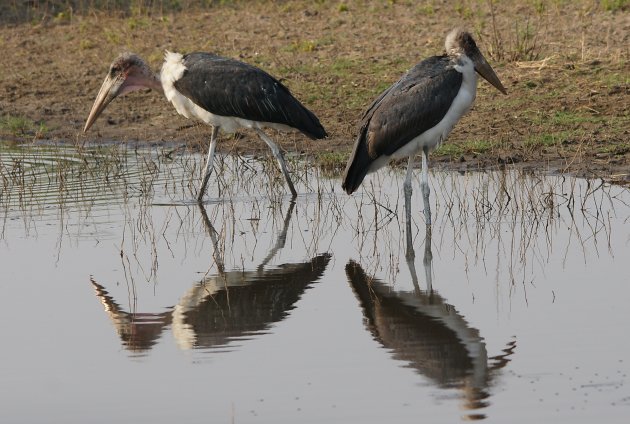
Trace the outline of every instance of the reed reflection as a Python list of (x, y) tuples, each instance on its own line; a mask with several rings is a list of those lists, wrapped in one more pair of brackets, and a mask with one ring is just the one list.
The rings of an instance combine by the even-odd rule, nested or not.
[(199, 205), (205, 226), (214, 246), (214, 258), (219, 273), (207, 277), (195, 284), (183, 294), (177, 304), (166, 308), (164, 312), (127, 312), (111, 297), (103, 286), (93, 279), (92, 283), (125, 348), (137, 354), (149, 351), (169, 326), (177, 343), (181, 349), (197, 349), (224, 348), (231, 343), (265, 331), (274, 323), (283, 320), (308, 287), (321, 278), (331, 258), (330, 253), (319, 254), (304, 262), (287, 263), (271, 268), (266, 267), (275, 254), (284, 247), (287, 231), (294, 208), (293, 202), (285, 214), (283, 227), (278, 234), (275, 244), (261, 263), (254, 270), (242, 270), (226, 271), (218, 246), (218, 234), (210, 222), (203, 206)]
[(501, 355), (489, 359), (484, 341), (477, 329), (470, 326), (460, 313), (432, 288), (432, 275), (431, 228), (426, 227), (423, 262), (426, 280), (426, 290), (420, 289), (415, 268), (415, 253), (412, 242), (410, 209), (406, 200), (406, 257), (415, 289), (411, 291), (395, 291), (390, 285), (366, 274), (360, 264), (352, 260), (348, 262), (345, 269), (347, 277), (363, 309), (367, 328), (381, 345), (392, 351), (393, 358), (407, 362), (409, 366), (442, 388), (455, 388), (461, 390), (464, 408), (472, 412), (465, 417), (469, 419), (484, 419), (485, 415), (474, 411), (488, 406), (489, 388), (498, 371), (508, 363), (516, 345), (514, 341), (508, 344)]

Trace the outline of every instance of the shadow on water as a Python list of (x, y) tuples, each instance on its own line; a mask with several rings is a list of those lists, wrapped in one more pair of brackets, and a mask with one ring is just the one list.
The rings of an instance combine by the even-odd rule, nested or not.
[(278, 233), (276, 242), (261, 263), (253, 270), (238, 269), (226, 272), (219, 244), (218, 233), (210, 221), (204, 207), (198, 204), (206, 230), (212, 241), (214, 249), (213, 257), (219, 272), (215, 275), (207, 276), (184, 293), (176, 305), (168, 308), (167, 312), (129, 312), (120, 307), (103, 286), (92, 279), (92, 283), (125, 348), (136, 353), (142, 353), (152, 348), (167, 327), (171, 327), (178, 346), (183, 349), (213, 349), (225, 347), (231, 343), (265, 331), (271, 324), (281, 321), (310, 286), (321, 278), (331, 258), (330, 254), (320, 254), (307, 261), (295, 263), (286, 263), (266, 269), (266, 265), (286, 243), (286, 236), (295, 205), (292, 201), (287, 209), (282, 228)]
[(486, 414), (473, 412), (488, 406), (489, 388), (501, 369), (507, 365), (516, 347), (516, 340), (509, 342), (501, 355), (489, 358), (485, 343), (478, 330), (470, 326), (464, 317), (432, 287), (432, 233), (430, 225), (426, 227), (423, 261), (427, 290), (420, 289), (415, 266), (415, 250), (412, 243), (411, 229), (410, 198), (405, 198), (406, 220), (406, 260), (414, 287), (413, 291), (394, 290), (391, 286), (367, 274), (360, 264), (351, 259), (345, 266), (346, 275), (362, 307), (366, 320), (366, 327), (380, 344), (391, 352), (395, 359), (407, 362), (409, 366), (441, 388), (460, 390), (464, 401), (463, 408), (472, 412), (465, 417), (470, 420), (486, 419)]

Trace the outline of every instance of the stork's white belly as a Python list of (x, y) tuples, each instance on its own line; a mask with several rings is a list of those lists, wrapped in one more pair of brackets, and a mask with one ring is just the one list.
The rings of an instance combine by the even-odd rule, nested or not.
[(198, 119), (207, 124), (219, 127), (224, 131), (231, 133), (241, 128), (260, 129), (267, 127), (283, 131), (294, 131), (296, 130), (286, 125), (274, 123), (255, 121), (232, 116), (223, 116), (214, 114), (197, 105), (177, 90), (174, 85), (175, 81), (181, 78), (186, 68), (183, 62), (183, 57), (180, 53), (167, 52), (165, 56), (165, 61), (162, 68), (160, 78), (165, 96), (173, 105), (178, 113), (190, 119)]
[(426, 146), (430, 150), (434, 150), (445, 140), (461, 117), (469, 110), (475, 100), (477, 79), (476, 75), (473, 70), (471, 77), (464, 73), (464, 77), (461, 88), (458, 93), (443, 119), (436, 125), (413, 139), (394, 153), (391, 158), (404, 158), (417, 153)]

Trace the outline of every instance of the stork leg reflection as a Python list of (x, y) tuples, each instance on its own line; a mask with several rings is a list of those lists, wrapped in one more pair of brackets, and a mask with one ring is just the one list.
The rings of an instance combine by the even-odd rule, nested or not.
[(219, 274), (223, 275), (225, 271), (224, 263), (219, 246), (218, 239), (218, 233), (212, 224), (207, 214), (205, 207), (201, 203), (197, 203), (201, 213), (204, 226), (210, 238), (213, 245), (213, 255)]
[[(285, 246), (288, 229), (295, 207), (295, 201), (291, 201), (286, 213), (284, 217), (282, 230), (279, 232), (275, 243), (267, 255), (257, 267), (257, 271), (262, 272), (264, 268), (278, 252)], [(214, 250), (213, 256), (219, 272), (219, 274), (224, 274), (225, 268), (218, 240), (218, 233), (212, 224), (207, 214), (205, 207), (200, 203), (198, 203), (199, 209), (201, 213), (204, 226), (212, 242)]]
[(430, 225), (426, 225), (425, 242), (425, 249), (423, 259), (423, 264), (425, 271), (426, 286), (426, 290), (430, 293), (432, 292), (432, 252), (431, 248), (432, 238), (432, 230)]
[(288, 209), (284, 218), (283, 227), (282, 231), (278, 235), (276, 242), (274, 246), (258, 267), (259, 271), (264, 269), (267, 264), (277, 253), (280, 250), (285, 247), (287, 233), (292, 216), (295, 207), (296, 201), (291, 201)]

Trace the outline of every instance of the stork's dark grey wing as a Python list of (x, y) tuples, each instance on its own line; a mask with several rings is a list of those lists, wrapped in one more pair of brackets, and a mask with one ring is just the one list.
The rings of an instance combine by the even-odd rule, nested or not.
[(353, 152), (346, 168), (342, 185), (343, 189), (350, 194), (358, 188), (368, 171), (371, 163), (383, 155), (391, 155), (411, 140), (439, 123), (449, 109), (461, 86), (462, 74), (453, 68), (449, 58), (445, 56), (436, 56), (427, 59), (416, 65), (397, 82), (378, 96), (362, 115), (359, 133), (354, 146)]
[(419, 135), (436, 125), (443, 119), (459, 91), (462, 81), (462, 74), (450, 66), (449, 59), (445, 57), (432, 57), (420, 63), (410, 70), (380, 101), (373, 109), (371, 114), (363, 119), (362, 125), (365, 129), (366, 142), (368, 143), (370, 156), (375, 158), (381, 155), (390, 155)]
[(327, 134), (317, 117), (297, 100), (284, 85), (267, 73), (258, 68), (239, 61), (207, 53), (193, 53), (184, 55), (183, 62), (187, 70), (174, 84), (176, 89), (199, 106), (216, 115), (242, 118), (254, 121), (282, 124), (295, 128), (311, 138), (324, 138)]

